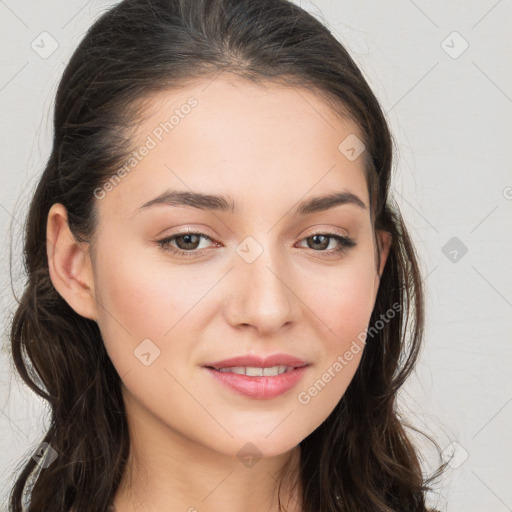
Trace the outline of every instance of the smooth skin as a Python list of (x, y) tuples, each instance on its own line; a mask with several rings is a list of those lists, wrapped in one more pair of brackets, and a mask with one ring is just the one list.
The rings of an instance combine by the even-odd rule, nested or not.
[[(338, 116), (320, 96), (310, 91), (274, 84), (258, 85), (226, 73), (212, 80), (205, 80), (146, 98), (145, 115), (132, 138), (134, 150), (144, 145), (150, 135), (158, 144), (120, 182), (96, 201), (100, 221), (91, 244), (77, 244), (69, 230), (65, 207), (55, 203), (49, 211), (47, 229), (49, 270), (54, 287), (77, 313), (98, 323), (109, 356), (121, 378), (133, 448), (129, 467), (114, 500), (118, 512), (206, 511), (211, 512), (276, 512), (278, 472), (298, 467), (300, 443), (327, 418), (345, 392), (360, 362), (361, 350), (306, 404), (298, 400), (299, 393), (307, 391), (368, 327), (391, 240), (390, 233), (377, 232), (382, 261), (377, 269), (377, 247), (371, 219), (362, 155), (351, 162), (337, 147), (351, 133), (363, 140), (359, 126)], [(244, 354), (266, 355), (285, 352), (311, 364), (300, 383), (287, 393), (267, 401), (246, 397), (217, 382), (203, 367), (206, 363)], [(168, 189), (227, 195), (240, 205), (237, 214), (162, 204), (139, 208)], [(299, 201), (337, 191), (349, 191), (360, 198), (365, 208), (349, 203), (303, 216), (290, 215)], [(193, 96), (198, 104), (158, 141), (155, 129)], [(280, 498), (291, 512), (301, 510), (297, 492), (285, 484)], [(316, 233), (348, 235), (357, 244), (343, 252), (333, 252), (343, 244), (334, 238), (314, 239)], [(249, 236), (258, 243), (247, 246), (258, 256), (250, 263), (236, 250)], [(177, 238), (163, 248), (156, 241), (183, 233), (187, 229), (209, 237)], [(249, 442), (257, 448), (253, 464), (237, 456)], [(152, 357), (148, 366), (135, 354), (144, 339)], [(173, 255), (171, 248), (187, 250), (192, 256)]]

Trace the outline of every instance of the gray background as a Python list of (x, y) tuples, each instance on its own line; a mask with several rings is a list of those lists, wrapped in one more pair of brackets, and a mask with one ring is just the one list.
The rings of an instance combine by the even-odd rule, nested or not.
[[(432, 503), (443, 511), (512, 512), (512, 443), (510, 434), (512, 390), (510, 371), (512, 360), (512, 199), (511, 144), (512, 92), (511, 39), (512, 11), (511, 0), (431, 1), (422, 0), (370, 1), (318, 0), (301, 4), (326, 23), (354, 57), (383, 106), (398, 146), (395, 160), (394, 195), (409, 226), (419, 253), (427, 292), (427, 325), (424, 350), (416, 373), (401, 393), (400, 402), (406, 415), (417, 426), (434, 436), (446, 454), (455, 453), (447, 473), (431, 495)], [(19, 295), (24, 281), (21, 265), (21, 229), (30, 197), (50, 152), (52, 108), (56, 87), (67, 60), (95, 18), (113, 2), (94, 0), (40, 1), (31, 0), (0, 0), (0, 106), (1, 112), (0, 225), (3, 256), (0, 271), (0, 294), (3, 327), (0, 369), (0, 501), (3, 511), (16, 463), (32, 454), (49, 422), (47, 408), (15, 377), (9, 363), (7, 328), (14, 304), (9, 279), (9, 258), (11, 242), (14, 287)], [(436, 466), (435, 452), (418, 437), (418, 443), (424, 448), (426, 472)]]

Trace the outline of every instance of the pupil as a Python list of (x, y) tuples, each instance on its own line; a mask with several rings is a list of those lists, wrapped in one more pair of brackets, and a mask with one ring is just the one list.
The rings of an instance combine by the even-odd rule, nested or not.
[[(190, 241), (190, 237), (197, 237), (197, 235), (191, 234), (186, 234), (181, 236), (181, 238), (185, 241), (185, 245), (193, 244), (194, 243)], [(189, 246), (188, 248), (190, 248)]]
[(323, 238), (324, 239), (324, 243), (322, 245), (323, 248), (325, 245), (325, 241), (328, 238), (323, 235), (313, 235), (312, 237), (315, 243), (322, 243), (320, 242), (315, 241), (319, 238)]

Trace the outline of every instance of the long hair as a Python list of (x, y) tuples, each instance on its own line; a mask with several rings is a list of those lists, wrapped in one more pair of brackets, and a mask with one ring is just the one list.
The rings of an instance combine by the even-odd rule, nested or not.
[[(418, 258), (398, 207), (389, 195), (393, 148), (393, 139), (378, 101), (349, 53), (320, 21), (287, 0), (124, 0), (102, 14), (92, 25), (70, 59), (59, 84), (55, 99), (53, 147), (31, 201), (24, 231), (24, 265), (28, 278), (21, 298), (17, 303), (10, 334), (14, 366), (25, 383), (49, 404), (52, 421), (42, 441), (59, 456), (44, 468), (33, 457), (24, 462), (9, 497), (10, 512), (21, 512), (28, 501), (30, 512), (106, 511), (120, 484), (130, 453), (129, 432), (121, 390), (121, 380), (107, 354), (97, 323), (78, 315), (55, 290), (49, 275), (46, 247), (46, 225), (49, 208), (58, 201), (67, 208), (69, 226), (77, 242), (89, 241), (98, 225), (94, 191), (107, 182), (130, 156), (130, 134), (143, 113), (143, 100), (151, 94), (182, 86), (197, 78), (210, 78), (225, 70), (251, 80), (308, 88), (320, 95), (342, 116), (355, 121), (364, 133), (366, 178), (374, 228), (391, 232), (393, 239), (369, 325), (382, 324), (370, 334), (353, 380), (328, 418), (300, 443), (300, 475), (304, 512), (367, 511), (424, 512), (427, 481), (423, 474), (418, 453), (407, 435), (397, 407), (397, 393), (411, 372), (419, 354), (424, 328), (424, 298)], [(397, 312), (392, 321), (381, 321), (391, 311)]]

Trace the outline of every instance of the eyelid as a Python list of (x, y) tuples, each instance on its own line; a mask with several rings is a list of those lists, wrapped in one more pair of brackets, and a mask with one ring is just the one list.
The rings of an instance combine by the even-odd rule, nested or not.
[[(324, 253), (326, 258), (338, 255), (342, 255), (356, 245), (355, 239), (344, 233), (338, 228), (325, 228), (317, 227), (313, 230), (300, 235), (297, 244), (316, 235), (323, 235), (328, 238), (336, 240), (340, 244), (340, 248), (321, 251), (309, 250), (313, 253), (317, 252), (321, 254)], [(189, 227), (181, 231), (175, 232), (155, 242), (165, 251), (188, 258), (201, 257), (210, 249), (194, 249), (189, 251), (180, 249), (171, 245), (171, 241), (182, 236), (189, 234), (195, 235), (201, 238), (212, 241), (214, 246), (218, 244), (217, 240), (209, 235), (198, 230)], [(166, 249), (169, 245), (171, 247)]]
[[(313, 231), (306, 231), (306, 234), (307, 233), (305, 237), (307, 238), (316, 234), (336, 234), (343, 237), (350, 238), (349, 234), (347, 233), (345, 229), (345, 232), (340, 229), (342, 228), (334, 228), (332, 227), (328, 228), (322, 227), (318, 227), (320, 228), (314, 228)], [(304, 239), (304, 235), (300, 235), (303, 237)]]
[[(302, 234), (298, 235), (303, 238), (305, 237), (307, 238), (316, 234), (336, 234), (347, 238), (351, 238), (347, 230), (342, 228), (334, 227), (313, 227), (313, 228), (307, 228)], [(209, 232), (207, 228), (203, 226), (196, 228), (188, 226), (179, 231), (175, 232), (165, 237), (168, 238), (188, 234), (192, 234), (203, 235), (211, 240), (215, 240), (216, 235), (209, 234)], [(312, 231), (308, 230), (312, 229)]]

